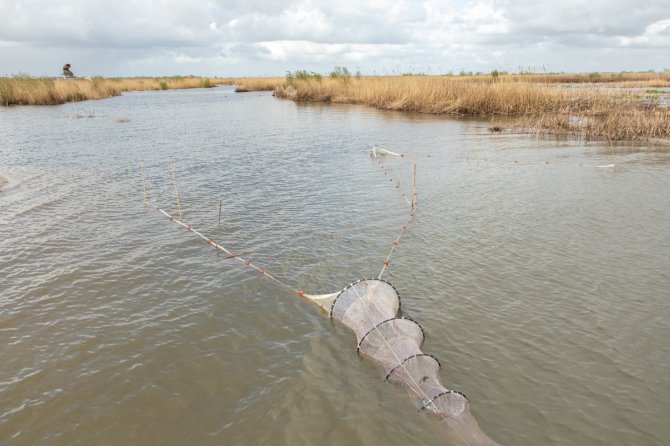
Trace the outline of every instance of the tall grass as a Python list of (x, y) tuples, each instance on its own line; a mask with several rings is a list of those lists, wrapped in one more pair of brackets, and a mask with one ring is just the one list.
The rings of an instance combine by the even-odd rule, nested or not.
[(286, 83), (286, 79), (282, 77), (270, 77), (266, 78), (238, 78), (229, 80), (236, 86), (235, 92), (262, 91), (274, 91), (277, 87), (282, 86)]
[(301, 101), (321, 101), (362, 104), (384, 109), (447, 115), (477, 116), (492, 119), (496, 127), (509, 127), (534, 132), (569, 133), (585, 137), (618, 140), (670, 139), (670, 109), (660, 101), (645, 100), (644, 93), (630, 88), (670, 87), (670, 72), (654, 73), (512, 74), (497, 71), (488, 75), (431, 76), (421, 75), (362, 77), (358, 72), (355, 76), (340, 67), (328, 75), (296, 70), (284, 78), (201, 78), (192, 76), (72, 79), (35, 78), (27, 76), (0, 78), (0, 104), (53, 104), (114, 96), (124, 91), (211, 87), (222, 84), (236, 85), (236, 91), (273, 91), (277, 97)]
[(529, 82), (552, 83), (586, 83), (609, 84), (616, 84), (619, 86), (633, 86), (637, 85), (661, 87), (670, 87), (670, 71), (665, 71), (661, 72), (626, 72), (610, 73), (602, 72), (580, 73), (542, 74), (535, 74), (503, 75), (506, 77)]
[(96, 78), (89, 80), (69, 80), (46, 78), (35, 78), (21, 75), (10, 78), (0, 78), (0, 104), (7, 106), (16, 104), (31, 105), (46, 105), (108, 97), (120, 94), (121, 90), (110, 82)]
[(67, 102), (106, 98), (118, 95), (125, 91), (144, 90), (160, 90), (211, 87), (222, 84), (232, 84), (232, 79), (216, 78), (206, 78), (187, 76), (179, 76), (152, 78), (146, 77), (120, 78), (105, 78), (101, 77), (68, 79), (56, 78), (34, 77), (19, 75), (8, 78), (4, 77), (0, 78), (0, 105), (53, 105)]
[(435, 114), (473, 116), (500, 118), (512, 123), (515, 128), (543, 132), (568, 132), (590, 138), (617, 140), (629, 139), (670, 138), (670, 109), (641, 101), (630, 89), (572, 88), (545, 82), (540, 82), (532, 76), (459, 76), (455, 77), (435, 76), (394, 76), (390, 77), (304, 78), (289, 77), (286, 84), (277, 88), (275, 92), (277, 97), (303, 101), (324, 101), (342, 103), (364, 104), (383, 109)]
[(341, 79), (332, 78), (314, 79), (297, 79), (277, 89), (277, 96), (302, 101), (322, 101), (364, 104), (390, 110), (400, 110), (436, 114), (469, 115), (487, 116), (500, 114), (507, 115), (534, 113), (550, 110), (558, 106), (565, 106), (575, 101), (575, 95), (570, 90), (551, 87), (537, 83), (523, 82), (498, 82), (456, 79), (441, 77), (415, 76), (399, 76), (395, 77), (372, 77)]

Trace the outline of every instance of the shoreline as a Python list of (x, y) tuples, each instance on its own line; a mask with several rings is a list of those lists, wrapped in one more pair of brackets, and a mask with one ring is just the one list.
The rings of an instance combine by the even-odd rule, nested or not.
[[(24, 75), (9, 77), (0, 77), (0, 106), (27, 105), (57, 105), (73, 102), (102, 99), (118, 96), (127, 91), (166, 90), (200, 88), (211, 88), (221, 85), (228, 85), (240, 87), (240, 91), (271, 91), (286, 80), (282, 78), (234, 78), (183, 76), (156, 77), (107, 78), (101, 77), (64, 79), (51, 77), (33, 77)], [(248, 90), (243, 89), (246, 84), (250, 86)]]
[(220, 85), (233, 85), (233, 78), (211, 78), (190, 76), (117, 78), (106, 78), (100, 77), (67, 79), (48, 77), (34, 77), (21, 75), (12, 77), (0, 77), (0, 105), (8, 107), (15, 105), (58, 105), (73, 102), (102, 99), (118, 96), (127, 91), (163, 90), (201, 88), (210, 88)]
[(670, 144), (670, 107), (667, 103), (665, 90), (638, 90), (655, 86), (662, 88), (670, 84), (670, 73), (629, 73), (602, 77), (603, 82), (593, 82), (587, 75), (580, 75), (426, 76), (363, 76), (337, 75), (323, 76), (316, 73), (296, 72), (283, 77), (261, 78), (204, 78), (192, 76), (181, 76), (150, 78), (78, 78), (70, 80), (51, 78), (35, 78), (28, 76), (0, 77), (0, 105), (52, 105), (117, 96), (126, 91), (207, 88), (223, 85), (233, 85), (236, 92), (272, 91), (274, 97), (299, 102), (321, 102), (371, 106), (378, 109), (420, 113), (449, 117), (469, 117), (489, 120), (493, 128), (531, 134), (571, 135), (576, 138), (613, 142), (645, 142), (665, 145)]

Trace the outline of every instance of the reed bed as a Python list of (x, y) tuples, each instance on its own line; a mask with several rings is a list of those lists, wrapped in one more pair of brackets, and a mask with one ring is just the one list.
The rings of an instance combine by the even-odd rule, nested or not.
[(235, 91), (238, 92), (263, 91), (273, 91), (277, 88), (286, 85), (286, 79), (283, 77), (267, 77), (265, 78), (240, 78), (232, 79), (231, 81), (236, 87)]
[(426, 76), (365, 77), (332, 77), (309, 76), (301, 78), (294, 77), (274, 91), (277, 97), (301, 101), (324, 101), (338, 103), (364, 104), (382, 109), (457, 116), (478, 116), (506, 122), (504, 126), (527, 131), (554, 133), (569, 133), (595, 139), (624, 140), (670, 139), (670, 109), (644, 101), (629, 88), (570, 88), (547, 82), (530, 81), (518, 76), (489, 77), (467, 76), (462, 77)]
[(206, 78), (186, 76), (161, 77), (155, 78), (144, 77), (122, 78), (104, 78), (100, 77), (67, 79), (23, 76), (7, 77), (0, 78), (0, 104), (7, 106), (12, 105), (52, 105), (84, 100), (105, 98), (118, 95), (125, 91), (146, 90), (158, 90), (212, 87), (221, 84), (231, 84), (232, 80), (228, 78)]
[(665, 101), (633, 89), (670, 87), (670, 72), (555, 74), (512, 74), (440, 76), (353, 76), (341, 69), (328, 76), (299, 71), (286, 77), (260, 78), (202, 78), (193, 76), (114, 78), (71, 79), (39, 78), (20, 76), (0, 79), (0, 105), (23, 104), (45, 105), (115, 96), (125, 91), (211, 87), (222, 84), (235, 85), (238, 92), (255, 91), (273, 91), (277, 97), (300, 101), (320, 101), (369, 105), (382, 109), (457, 116), (477, 116), (491, 119), (495, 128), (548, 133), (568, 133), (586, 138), (617, 140), (644, 140), (657, 139), (670, 140), (670, 109)]
[(97, 79), (87, 80), (82, 79), (64, 80), (49, 78), (36, 78), (25, 76), (16, 76), (11, 78), (0, 78), (0, 103), (5, 106), (12, 105), (45, 105), (58, 104), (73, 101), (80, 101), (88, 99), (98, 99), (118, 95), (121, 91), (118, 87), (109, 82), (104, 82)]
[[(283, 87), (279, 87), (276, 91), (278, 97), (293, 99), (299, 101), (325, 101), (339, 103), (352, 103), (369, 105), (384, 109), (436, 114), (489, 116), (494, 115), (518, 115), (543, 112), (572, 104), (576, 97), (572, 91), (530, 82), (501, 81), (452, 79), (447, 77), (405, 76), (396, 77), (371, 77), (340, 79), (325, 78), (318, 80), (295, 80)], [(580, 91), (582, 97), (580, 102), (588, 101), (588, 92)]]
[(232, 84), (232, 78), (207, 78), (191, 76), (172, 76), (170, 77), (143, 77), (121, 78), (104, 78), (113, 83), (123, 91), (154, 90), (180, 89), (199, 88), (209, 88), (223, 84)]
[(598, 84), (613, 84), (618, 87), (648, 86), (649, 87), (670, 87), (670, 71), (664, 71), (662, 72), (627, 72), (609, 73), (605, 72), (577, 73), (543, 74), (500, 74), (500, 78), (504, 78), (519, 81), (543, 83), (578, 84), (585, 84), (589, 83)]

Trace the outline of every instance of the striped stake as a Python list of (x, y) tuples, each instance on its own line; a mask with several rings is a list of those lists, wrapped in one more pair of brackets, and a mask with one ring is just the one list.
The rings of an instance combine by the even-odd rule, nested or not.
[(172, 169), (173, 181), (176, 197), (177, 206), (179, 214), (179, 220), (183, 222), (182, 213), (180, 208), (180, 204), (178, 190), (177, 186), (175, 173), (174, 168), (172, 161), (170, 161), (171, 169)]
[(416, 192), (416, 155), (414, 152), (413, 156), (412, 173), (412, 212), (415, 212), (416, 204), (417, 193)]
[(219, 250), (216, 246), (220, 245), (220, 227), (221, 215), (222, 203), (222, 199), (220, 202), (219, 209), (217, 227), (217, 232), (216, 243), (215, 248), (217, 252), (217, 257), (219, 254)]
[(144, 165), (144, 161), (142, 161), (141, 166), (142, 174), (143, 178), (144, 198), (144, 205), (146, 209), (148, 203), (147, 199), (146, 180), (145, 170)]

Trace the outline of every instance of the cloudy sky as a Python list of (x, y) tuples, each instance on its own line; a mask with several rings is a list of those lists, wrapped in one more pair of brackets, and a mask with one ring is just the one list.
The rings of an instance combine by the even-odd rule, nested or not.
[(161, 75), (188, 74), (216, 76), (284, 75), (287, 70), (306, 69), (324, 73), (336, 66), (346, 66), (353, 72), (359, 69), (364, 74), (391, 74), (401, 72), (445, 73), (449, 72), (502, 70), (593, 71), (641, 70), (670, 68), (670, 0), (265, 0), (113, 0), (0, 0), (0, 74), (58, 75), (63, 64), (69, 61), (75, 74), (85, 76)]

